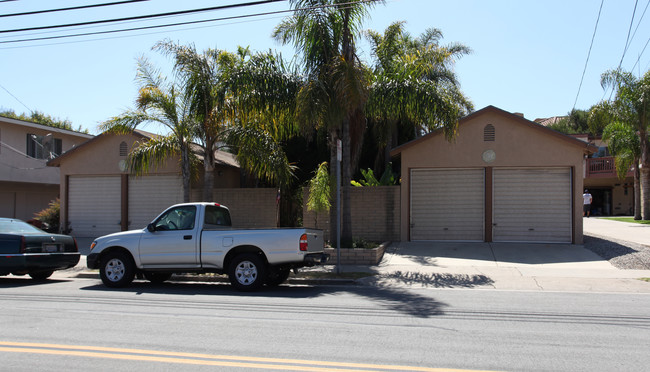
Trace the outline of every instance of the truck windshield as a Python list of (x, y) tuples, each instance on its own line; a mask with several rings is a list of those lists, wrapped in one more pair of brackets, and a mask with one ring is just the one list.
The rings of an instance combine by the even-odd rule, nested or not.
[(231, 221), (230, 216), (228, 210), (222, 207), (214, 206), (206, 206), (204, 224), (206, 225), (227, 226), (231, 226)]
[(194, 226), (196, 211), (196, 206), (179, 206), (169, 210), (158, 219), (155, 223), (155, 228), (162, 231), (169, 230), (192, 230)]

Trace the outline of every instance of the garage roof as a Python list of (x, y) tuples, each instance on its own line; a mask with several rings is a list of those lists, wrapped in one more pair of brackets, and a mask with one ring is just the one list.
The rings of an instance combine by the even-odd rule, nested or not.
[[(583, 149), (585, 153), (593, 153), (599, 149), (595, 146), (575, 138), (556, 131), (520, 116), (490, 105), (480, 110), (474, 112), (460, 119), (458, 123), (459, 127), (470, 120), (486, 113), (493, 113), (507, 117), (520, 124), (553, 136), (559, 140), (564, 141), (570, 144)], [(391, 157), (399, 156), (403, 151), (432, 137), (444, 134), (442, 129), (438, 129), (423, 136), (392, 149), (390, 153)]]
[[(94, 137), (80, 145), (73, 148), (65, 152), (59, 156), (47, 162), (47, 166), (52, 166), (56, 167), (60, 166), (62, 161), (64, 161), (81, 148), (91, 145), (105, 136), (113, 134), (105, 132)], [(239, 164), (234, 155), (220, 150), (215, 150), (215, 163), (218, 164), (232, 167), (239, 168)], [(132, 134), (142, 139), (150, 139), (159, 137), (159, 135), (152, 133), (136, 129), (137, 130), (133, 130)], [(193, 144), (192, 151), (199, 152), (200, 148), (197, 144)], [(203, 157), (199, 153), (199, 157)]]

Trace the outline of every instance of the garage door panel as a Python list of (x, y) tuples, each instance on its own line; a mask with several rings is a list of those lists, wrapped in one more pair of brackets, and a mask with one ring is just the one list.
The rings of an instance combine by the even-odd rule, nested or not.
[(68, 220), (72, 230), (71, 234), (76, 237), (96, 237), (116, 232), (121, 230), (121, 178), (117, 176), (71, 176), (69, 180), (68, 201)]
[(149, 175), (151, 176), (133, 177), (129, 177), (129, 229), (136, 229), (143, 228), (162, 212), (171, 205), (183, 202), (182, 181), (180, 175)]
[(532, 242), (572, 242), (571, 195), (571, 172), (569, 168), (536, 168), (534, 169), (494, 169), (493, 234), (493, 241)]
[(411, 178), (411, 240), (455, 240), (482, 241), (484, 236), (484, 171), (480, 169), (450, 169), (438, 170), (413, 170)]

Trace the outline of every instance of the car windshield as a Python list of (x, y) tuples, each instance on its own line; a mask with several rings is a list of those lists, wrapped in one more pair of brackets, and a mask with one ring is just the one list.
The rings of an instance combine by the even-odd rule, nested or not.
[(0, 219), (0, 233), (43, 233), (43, 231), (27, 223), (20, 220), (12, 219)]

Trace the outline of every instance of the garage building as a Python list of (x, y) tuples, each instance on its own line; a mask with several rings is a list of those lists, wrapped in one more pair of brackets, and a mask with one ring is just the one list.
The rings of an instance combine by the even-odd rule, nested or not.
[(390, 154), (401, 159), (401, 241), (464, 241), (566, 243), (583, 244), (582, 219), (583, 163), (585, 155), (596, 150), (593, 146), (525, 119), (522, 115), (509, 113), (493, 106), (489, 106), (459, 120), (457, 135), (454, 141), (448, 143), (442, 131), (436, 131), (394, 149)]

